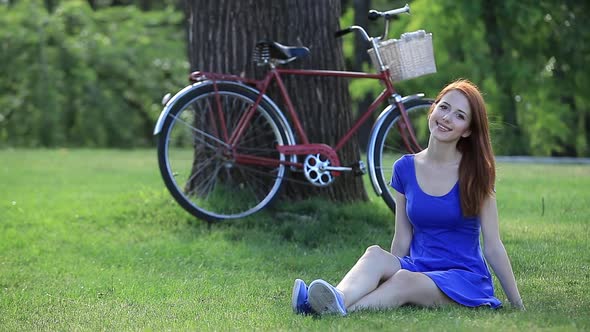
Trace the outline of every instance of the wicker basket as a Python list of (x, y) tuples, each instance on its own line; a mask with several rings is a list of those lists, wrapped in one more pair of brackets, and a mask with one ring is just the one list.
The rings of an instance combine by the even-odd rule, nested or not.
[[(402, 34), (400, 39), (390, 39), (379, 43), (379, 49), (383, 63), (390, 69), (390, 76), (392, 81), (400, 81), (425, 75), (436, 72), (431, 33), (426, 33), (423, 29), (418, 31)], [(380, 72), (380, 68), (373, 47), (368, 52), (376, 69)]]

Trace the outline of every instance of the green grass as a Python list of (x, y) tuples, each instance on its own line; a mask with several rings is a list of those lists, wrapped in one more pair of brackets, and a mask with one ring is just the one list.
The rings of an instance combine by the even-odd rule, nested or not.
[[(461, 308), (424, 309), (409, 307), (388, 311), (354, 313), (345, 318), (331, 317), (316, 318), (293, 315), (289, 304), (293, 278), (309, 280), (320, 277), (336, 283), (367, 246), (375, 243), (388, 248), (392, 233), (392, 215), (378, 198), (366, 203), (342, 206), (324, 202), (305, 202), (263, 212), (248, 219), (211, 226), (192, 218), (173, 202), (160, 179), (154, 151), (72, 150), (0, 150), (0, 330), (16, 331), (49, 330), (350, 330), (430, 330), (434, 331), (479, 330), (590, 330), (590, 166), (499, 164), (497, 190), (503, 240), (511, 258), (527, 311), (519, 312), (508, 307), (497, 311)], [(505, 296), (496, 280), (497, 297), (505, 301)]]

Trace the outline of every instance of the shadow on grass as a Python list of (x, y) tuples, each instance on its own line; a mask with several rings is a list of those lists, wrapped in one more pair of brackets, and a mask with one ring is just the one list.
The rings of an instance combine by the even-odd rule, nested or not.
[[(310, 249), (321, 247), (338, 247), (353, 243), (370, 244), (382, 240), (384, 235), (390, 242), (393, 229), (393, 215), (384, 205), (380, 205), (373, 202), (362, 202), (345, 204), (315, 199), (305, 201), (284, 203), (256, 214), (245, 219), (225, 221), (212, 225), (210, 229), (224, 231), (228, 240), (235, 241), (243, 241), (251, 243), (259, 243), (261, 235), (273, 238), (279, 242), (293, 243), (299, 246)], [(205, 223), (199, 220), (194, 220), (190, 223), (197, 229), (201, 229)]]
[(353, 242), (365, 245), (376, 243), (389, 243), (393, 234), (394, 216), (384, 203), (377, 199), (365, 202), (339, 203), (318, 199), (293, 202), (278, 201), (264, 210), (246, 218), (222, 221), (210, 224), (187, 213), (170, 197), (163, 191), (146, 194), (139, 202), (135, 196), (126, 205), (125, 212), (115, 217), (114, 223), (123, 226), (133, 220), (140, 224), (156, 225), (164, 231), (176, 233), (180, 240), (193, 241), (200, 237), (218, 233), (225, 239), (232, 242), (261, 243), (271, 241), (275, 244), (286, 243), (309, 249), (346, 246)]
[[(263, 243), (271, 239), (278, 243), (289, 243), (307, 249), (348, 246), (353, 242), (365, 247), (372, 244), (379, 243), (389, 246), (393, 233), (394, 215), (380, 197), (375, 196), (371, 190), (367, 190), (369, 202), (339, 203), (317, 198), (293, 202), (280, 197), (263, 210), (246, 218), (222, 221), (210, 224), (191, 215), (179, 206), (164, 189), (147, 198), (151, 203), (139, 212), (141, 219), (157, 223), (172, 230), (177, 229), (181, 238), (186, 237), (192, 239), (206, 234), (221, 233), (226, 240), (234, 242)], [(367, 178), (364, 183), (369, 186)], [(133, 218), (123, 218), (128, 220)]]

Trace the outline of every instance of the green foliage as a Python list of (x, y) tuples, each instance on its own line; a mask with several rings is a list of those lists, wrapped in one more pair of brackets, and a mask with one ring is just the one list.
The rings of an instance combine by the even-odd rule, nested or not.
[[(0, 146), (144, 146), (152, 144), (151, 131), (161, 106), (158, 102), (164, 93), (177, 91), (185, 85), (187, 72), (186, 41), (179, 0), (152, 1), (128, 0), (119, 1), (105, 0), (94, 1), (95, 11), (84, 0), (50, 1), (53, 10), (49, 13), (35, 0), (0, 1), (0, 68), (3, 78), (0, 82)], [(588, 4), (584, 1), (567, 0), (525, 1), (450, 1), (415, 0), (410, 2), (412, 15), (403, 15), (391, 24), (390, 37), (395, 38), (404, 32), (423, 29), (432, 32), (438, 73), (396, 83), (397, 90), (402, 94), (424, 93), (431, 98), (448, 82), (461, 77), (475, 81), (484, 91), (492, 124), (494, 148), (498, 154), (516, 154), (590, 156), (590, 65), (590, 36)], [(382, 90), (375, 81), (351, 81), (350, 90), (354, 101), (362, 101), (368, 92), (375, 96)], [(354, 24), (354, 1), (345, 1), (342, 13), (341, 28)], [(371, 0), (372, 9), (385, 10), (403, 6), (407, 1)], [(354, 34), (343, 37), (343, 48), (348, 64), (353, 63)], [(370, 23), (370, 35), (379, 35), (382, 31), (380, 23)], [(496, 29), (486, 24), (486, 13), (492, 13)], [(371, 63), (364, 67), (373, 72)], [(137, 6), (150, 10), (141, 12)]]
[[(354, 57), (354, 42), (352, 38), (353, 34), (349, 34), (339, 38), (346, 41), (343, 44), (343, 51), (345, 58), (350, 59)], [(354, 11), (352, 7), (347, 7), (342, 15), (340, 19), (340, 25), (341, 29), (345, 28), (354, 24)]]
[(160, 109), (160, 98), (166, 91), (176, 91), (185, 83), (188, 66), (185, 57), (185, 38), (180, 25), (182, 15), (171, 8), (162, 11), (142, 12), (135, 7), (107, 8), (94, 12), (85, 1), (64, 1), (50, 14), (32, 1), (21, 0), (14, 6), (0, 5), (1, 43), (0, 67), (5, 76), (0, 85), (1, 92), (0, 99), (0, 145), (31, 146), (108, 146), (125, 147), (150, 145), (153, 125)]
[[(392, 235), (392, 216), (381, 200), (344, 205), (312, 200), (291, 205), (283, 203), (247, 219), (217, 224), (210, 227), (186, 214), (167, 192), (157, 172), (153, 149), (138, 150), (66, 149), (44, 150), (22, 150), (2, 149), (0, 153), (0, 183), (7, 189), (0, 191), (0, 326), (6, 331), (135, 331), (139, 330), (206, 331), (389, 331), (398, 326), (410, 331), (588, 331), (590, 327), (590, 228), (590, 174), (588, 165), (558, 165), (498, 164), (497, 194), (502, 240), (508, 252), (527, 312), (519, 312), (507, 306), (501, 310), (471, 309), (457, 306), (437, 309), (423, 309), (409, 306), (394, 310), (353, 313), (347, 317), (305, 317), (292, 314), (290, 304), (291, 288), (296, 277), (308, 282), (318, 277), (337, 283), (368, 246), (375, 244), (388, 248)], [(505, 302), (506, 296), (495, 278), (496, 296)]]
[[(587, 92), (590, 88), (590, 66), (584, 65), (590, 61), (590, 30), (586, 23), (589, 19), (587, 3), (575, 1), (477, 1), (444, 1), (417, 0), (410, 2), (412, 15), (401, 15), (399, 20), (393, 21), (390, 37), (395, 38), (404, 32), (422, 29), (432, 32), (438, 73), (397, 83), (398, 91), (403, 94), (423, 92), (432, 98), (446, 83), (461, 77), (470, 79), (481, 87), (485, 95), (492, 124), (494, 147), (498, 154), (517, 154), (590, 156), (589, 146), (590, 132), (590, 100)], [(352, 83), (351, 92), (355, 101), (360, 101), (367, 91), (377, 93), (381, 90), (374, 85)], [(382, 10), (403, 6), (403, 2), (374, 0), (371, 7)], [(495, 13), (494, 19), (498, 27), (498, 31), (490, 31), (484, 21), (484, 13)], [(379, 27), (373, 27), (373, 36), (380, 33)], [(489, 44), (493, 38), (498, 38), (498, 45)], [(516, 123), (509, 122), (512, 117)]]

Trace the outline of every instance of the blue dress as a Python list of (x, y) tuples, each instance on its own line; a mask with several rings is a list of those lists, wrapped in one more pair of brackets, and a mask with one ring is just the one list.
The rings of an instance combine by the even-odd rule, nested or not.
[(395, 162), (391, 186), (406, 197), (406, 212), (413, 229), (413, 237), (411, 242), (409, 256), (399, 257), (402, 269), (423, 273), (432, 279), (439, 289), (455, 302), (469, 307), (486, 306), (497, 308), (503, 304), (494, 296), (493, 282), (489, 270), (483, 257), (480, 245), (480, 221), (478, 217), (468, 218), (463, 217), (459, 196), (459, 186), (457, 182), (450, 192), (442, 196), (432, 196), (422, 191), (417, 181), (414, 159), (414, 155), (405, 155)]

